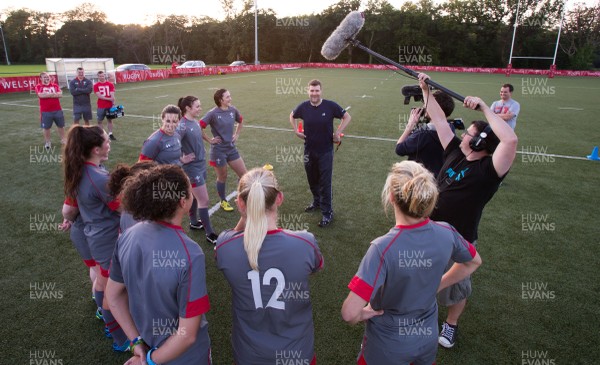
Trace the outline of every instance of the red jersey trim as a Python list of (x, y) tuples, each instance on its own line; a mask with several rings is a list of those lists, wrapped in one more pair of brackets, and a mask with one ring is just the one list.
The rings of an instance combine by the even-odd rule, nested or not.
[(373, 287), (364, 281), (358, 276), (354, 276), (350, 283), (348, 285), (349, 289), (360, 297), (367, 302), (369, 302), (371, 295), (373, 291)]
[(203, 130), (204, 129), (209, 125), (204, 121), (204, 120), (200, 120), (199, 123)]
[(109, 270), (105, 269), (100, 266), (100, 270), (101, 276), (108, 278), (109, 278)]
[(214, 167), (218, 166), (217, 165), (215, 161), (209, 161), (209, 165)]
[(283, 231), (283, 229), (279, 228), (276, 229), (267, 231), (267, 235), (274, 234), (278, 233)]
[(64, 201), (64, 204), (72, 207), (78, 207), (78, 204), (76, 199), (70, 197), (66, 197)]
[(90, 268), (94, 267), (95, 265), (96, 267), (96, 263), (94, 259), (90, 259), (88, 260), (83, 260), (86, 266)]
[(139, 157), (138, 162), (145, 161), (153, 161), (153, 159), (149, 157), (142, 154), (140, 154)]
[(405, 229), (413, 229), (421, 227), (427, 225), (430, 221), (430, 219), (428, 217), (427, 219), (419, 223), (418, 223), (411, 225), (396, 225), (396, 228)]
[(95, 167), (99, 167), (99, 165), (97, 165), (91, 162), (87, 161), (83, 164), (90, 165)]
[(107, 204), (110, 210), (115, 211), (117, 211), (119, 208), (121, 203), (119, 198), (118, 200), (118, 198), (111, 201)]
[(189, 302), (186, 307), (186, 311), (185, 318), (194, 317), (206, 313), (210, 310), (210, 304), (208, 295), (205, 296), (196, 300)]

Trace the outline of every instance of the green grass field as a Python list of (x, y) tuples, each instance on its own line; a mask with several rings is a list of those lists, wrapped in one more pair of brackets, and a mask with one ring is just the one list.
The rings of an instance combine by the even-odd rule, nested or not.
[[(541, 152), (545, 155), (518, 154), (510, 174), (486, 209), (479, 228), (479, 250), (484, 263), (474, 276), (474, 293), (460, 324), (459, 343), (451, 350), (439, 350), (437, 364), (597, 364), (600, 351), (596, 343), (600, 313), (598, 195), (600, 163), (584, 159), (600, 141), (600, 126), (597, 122), (600, 80), (591, 78), (545, 78), (475, 74), (430, 74), (435, 81), (463, 95), (479, 95), (490, 103), (497, 99), (501, 83), (510, 82), (515, 86), (514, 98), (522, 104), (517, 126), (520, 152)], [(340, 307), (348, 292), (347, 286), (371, 240), (386, 233), (394, 221), (382, 211), (379, 197), (389, 166), (400, 159), (393, 149), (408, 117), (411, 105), (402, 105), (401, 87), (415, 82), (388, 71), (371, 71), (299, 69), (117, 85), (117, 101), (125, 106), (126, 116), (116, 120), (115, 137), (107, 166), (111, 169), (119, 162), (135, 163), (144, 140), (158, 127), (161, 108), (187, 94), (199, 96), (205, 112), (214, 105), (211, 98), (215, 88), (227, 87), (246, 121), (238, 146), (249, 168), (271, 162), (287, 199), (280, 210), (283, 228), (307, 229), (315, 234), (325, 258), (325, 269), (311, 279), (311, 297), (314, 309), (316, 348), (319, 364), (354, 364), (362, 337), (363, 325), (349, 326), (341, 320)], [(128, 356), (112, 354), (109, 341), (103, 337), (101, 324), (95, 317), (87, 272), (65, 233), (57, 232), (63, 198), (59, 148), (44, 152), (36, 96), (25, 94), (0, 95), (2, 160), (0, 201), (3, 209), (0, 267), (0, 282), (3, 288), (0, 332), (1, 364), (20, 364), (61, 359), (63, 364), (122, 364)], [(334, 224), (324, 230), (316, 226), (320, 215), (302, 212), (311, 199), (301, 160), (302, 143), (289, 129), (289, 111), (307, 97), (302, 88), (315, 76), (323, 81), (323, 96), (348, 107), (353, 119), (334, 161)], [(215, 364), (231, 364), (230, 333), (230, 290), (221, 273), (216, 270), (211, 247), (204, 240), (204, 233), (191, 232), (207, 256), (207, 279), (212, 309), (207, 315)], [(212, 225), (219, 231), (235, 225), (237, 213), (215, 212)], [(462, 116), (466, 123), (483, 115), (457, 106), (454, 116)], [(72, 101), (68, 95), (61, 101), (70, 126)], [(209, 170), (209, 195), (216, 204), (213, 171)], [(236, 187), (230, 171), (228, 192)], [(53, 128), (53, 142), (56, 147), (60, 142)]]

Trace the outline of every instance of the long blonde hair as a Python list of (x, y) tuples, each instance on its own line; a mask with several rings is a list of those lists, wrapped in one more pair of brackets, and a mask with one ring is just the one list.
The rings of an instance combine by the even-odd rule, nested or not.
[(244, 236), (244, 247), (247, 254), (249, 263), (253, 270), (258, 270), (258, 256), (267, 232), (268, 221), (266, 212), (273, 209), (279, 190), (277, 180), (272, 172), (261, 168), (255, 168), (244, 174), (240, 180), (238, 187), (238, 193), (240, 197), (246, 204), (246, 222)]
[(397, 206), (401, 212), (410, 217), (417, 218), (428, 217), (432, 212), (436, 204), (438, 196), (438, 189), (434, 178), (432, 174), (420, 164), (413, 161), (403, 161), (393, 165), (387, 177), (386, 182), (381, 195), (383, 205), (386, 210), (392, 205)]

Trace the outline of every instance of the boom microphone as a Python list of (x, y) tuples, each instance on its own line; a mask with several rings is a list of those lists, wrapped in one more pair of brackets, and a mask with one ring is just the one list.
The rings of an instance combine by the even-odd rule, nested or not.
[(327, 59), (330, 60), (337, 58), (340, 53), (348, 46), (364, 25), (364, 15), (358, 11), (351, 11), (344, 19), (336, 29), (332, 33), (323, 45), (321, 52), (322, 56)]
[[(355, 37), (364, 25), (364, 15), (358, 11), (351, 11), (344, 19), (336, 29), (332, 33), (323, 45), (321, 52), (322, 56), (328, 60), (332, 60), (338, 57), (341, 52), (349, 45), (363, 50), (373, 56), (398, 68), (414, 78), (418, 78), (418, 73), (413, 70), (402, 65), (368, 48), (360, 43)], [(428, 78), (425, 83), (437, 89), (441, 90), (461, 102), (464, 102), (465, 97), (451, 90), (446, 88)]]

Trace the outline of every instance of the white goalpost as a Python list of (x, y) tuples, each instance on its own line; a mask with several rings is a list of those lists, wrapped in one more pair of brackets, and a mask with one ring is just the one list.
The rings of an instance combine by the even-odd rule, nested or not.
[(550, 67), (550, 71), (548, 75), (550, 78), (554, 77), (554, 72), (556, 69), (556, 58), (558, 50), (562, 27), (566, 6), (564, 6), (561, 16), (558, 29), (558, 33), (556, 41), (554, 53), (553, 57), (533, 56), (513, 56), (513, 53), (516, 35), (517, 28), (519, 23), (520, 1), (519, 0), (517, 4), (517, 9), (513, 32), (509, 58), (507, 69), (508, 69), (507, 76), (510, 76), (510, 70), (512, 70), (512, 63), (513, 59), (545, 59), (552, 60), (552, 63)]

